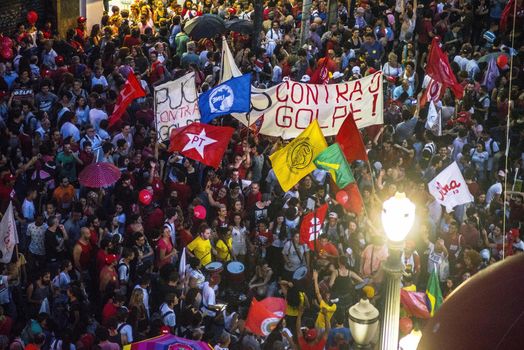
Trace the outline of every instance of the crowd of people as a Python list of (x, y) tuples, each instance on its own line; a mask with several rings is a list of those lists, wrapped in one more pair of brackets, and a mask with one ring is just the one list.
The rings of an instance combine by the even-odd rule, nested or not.
[[(252, 2), (215, 0), (196, 3), (189, 1), (139, 0), (124, 9), (107, 5), (99, 24), (86, 29), (86, 17), (78, 17), (77, 27), (58, 34), (50, 21), (19, 24), (15, 32), (0, 34), (12, 39), (12, 54), (0, 57), (0, 211), (4, 213), (11, 201), (14, 205), (19, 241), (11, 263), (2, 264), (0, 282), (0, 349), (63, 350), (86, 349), (117, 350), (124, 345), (168, 332), (190, 339), (207, 341), (216, 349), (349, 349), (353, 341), (348, 326), (348, 308), (364, 297), (381, 309), (383, 272), (381, 266), (388, 256), (387, 244), (379, 219), (382, 202), (400, 190), (417, 205), (417, 221), (404, 246), (402, 287), (424, 292), (429, 275), (436, 268), (445, 296), (478, 271), (524, 249), (520, 228), (524, 219), (522, 177), (524, 154), (524, 47), (522, 37), (524, 10), (520, 0), (500, 29), (506, 0), (444, 1), (359, 1), (350, 9), (340, 0), (334, 20), (329, 18), (326, 1), (313, 1), (306, 42), (300, 45), (302, 1), (264, 1), (260, 47), (253, 49), (250, 34), (226, 33), (240, 71), (253, 73), (253, 86), (268, 87), (289, 79), (308, 83), (321, 63), (329, 71), (329, 83), (355, 80), (381, 69), (384, 75), (385, 124), (361, 130), (370, 161), (351, 164), (365, 207), (357, 213), (347, 211), (336, 201), (333, 182), (325, 172), (317, 169), (284, 194), (268, 159), (281, 141), (249, 130), (229, 115), (214, 121), (236, 129), (219, 169), (213, 169), (178, 154), (169, 154), (167, 144), (157, 142), (152, 91), (154, 86), (193, 71), (200, 92), (218, 84), (221, 68), (221, 36), (194, 41), (183, 29), (187, 21), (208, 12), (226, 18), (254, 19)], [(420, 98), (428, 84), (425, 67), (432, 39), (437, 35), (465, 94), (457, 99), (448, 88), (436, 106), (442, 117), (441, 136), (426, 128), (429, 104), (421, 106)], [(428, 192), (427, 183), (452, 162), (458, 163), (475, 201), (447, 213)], [(284, 318), (267, 337), (256, 336), (244, 326), (252, 298), (285, 297), (287, 304)], [(123, 172), (115, 185), (98, 189), (81, 187), (77, 176), (89, 163), (110, 161)], [(301, 217), (327, 202), (330, 208), (314, 250), (299, 241)], [(117, 125), (108, 126), (120, 89), (133, 73), (148, 94), (134, 101)], [(497, 77), (486, 77), (490, 61), (480, 59), (493, 54)], [(138, 193), (146, 188), (154, 198), (147, 206), (139, 200)], [(207, 210), (205, 219), (195, 217), (194, 207), (201, 205)], [(178, 272), (183, 251), (188, 267)]]

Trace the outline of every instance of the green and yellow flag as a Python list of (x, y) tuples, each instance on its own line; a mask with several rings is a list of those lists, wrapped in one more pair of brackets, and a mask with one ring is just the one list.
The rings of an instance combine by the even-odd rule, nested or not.
[(326, 170), (330, 173), (337, 186), (342, 189), (351, 183), (355, 181), (349, 165), (338, 143), (335, 143), (327, 148), (314, 159), (314, 163), (318, 168)]
[(316, 169), (313, 161), (323, 150), (327, 148), (327, 144), (320, 128), (317, 120), (314, 120), (300, 135), (283, 148), (273, 153), (270, 158), (276, 176), (283, 190), (287, 191), (292, 188), (295, 184), (312, 171)]
[(437, 268), (435, 268), (429, 278), (427, 285), (426, 294), (429, 300), (430, 306), (430, 315), (433, 316), (434, 314), (440, 307), (443, 302), (443, 298), (439, 282)]

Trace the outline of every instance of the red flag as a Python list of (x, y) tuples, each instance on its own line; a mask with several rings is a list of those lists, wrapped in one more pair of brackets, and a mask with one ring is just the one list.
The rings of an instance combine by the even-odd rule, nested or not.
[(312, 84), (327, 84), (329, 81), (329, 71), (327, 66), (328, 66), (329, 57), (327, 56), (323, 58), (318, 61), (322, 61), (317, 67), (313, 73), (310, 79), (309, 83)]
[(427, 102), (433, 101), (434, 103), (438, 102), (441, 98), (444, 91), (444, 89), (442, 89), (443, 85), (430, 77), (430, 81), (421, 97), (420, 102), (420, 108), (424, 107)]
[(184, 127), (173, 130), (170, 137), (170, 143), (169, 152), (179, 152), (187, 157), (195, 160), (211, 167), (218, 168), (234, 131), (234, 129), (229, 127), (212, 126), (212, 125), (197, 123), (193, 123)]
[(114, 109), (110, 119), (109, 120), (109, 127), (113, 126), (117, 122), (118, 122), (124, 113), (131, 102), (135, 99), (146, 96), (145, 92), (140, 83), (136, 78), (135, 74), (129, 74), (127, 80), (122, 88), (118, 97), (117, 102)]
[(269, 297), (259, 302), (254, 298), (253, 298), (245, 324), (246, 328), (256, 335), (263, 336), (268, 336), (271, 332), (285, 315), (286, 303), (285, 299), (273, 297)]
[(315, 247), (315, 241), (321, 233), (321, 229), (328, 209), (328, 205), (324, 203), (324, 205), (312, 212), (304, 216), (300, 228), (300, 244), (307, 244), (312, 251)]
[(501, 33), (504, 33), (506, 29), (509, 17), (513, 14), (513, 9), (515, 2), (515, 0), (510, 0), (506, 5), (502, 13), (499, 24), (499, 28)]
[(366, 150), (360, 133), (357, 127), (354, 118), (350, 113), (346, 118), (341, 127), (336, 137), (336, 141), (340, 146), (348, 162), (352, 162), (355, 160), (362, 160), (367, 161), (368, 159)]
[(352, 183), (348, 185), (343, 189), (348, 195), (349, 199), (343, 206), (346, 210), (353, 213), (357, 215), (361, 214), (364, 208), (364, 203), (362, 198), (358, 187), (356, 183)]
[(426, 293), (422, 292), (411, 292), (401, 289), (401, 303), (405, 310), (410, 314), (417, 318), (427, 319), (430, 318), (430, 314), (426, 300)]
[(450, 87), (452, 90), (456, 98), (461, 98), (463, 95), (463, 87), (458, 82), (450, 66), (447, 55), (440, 49), (440, 39), (436, 36), (432, 41), (430, 53), (429, 52), (426, 68), (426, 72), (430, 77), (443, 85), (443, 88)]

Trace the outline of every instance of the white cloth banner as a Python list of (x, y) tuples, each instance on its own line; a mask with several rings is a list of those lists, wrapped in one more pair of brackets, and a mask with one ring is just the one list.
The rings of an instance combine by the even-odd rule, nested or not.
[(441, 172), (432, 180), (429, 182), (428, 186), (430, 194), (435, 198), (438, 203), (446, 207), (448, 213), (452, 212), (455, 206), (468, 203), (473, 202), (474, 198), (470, 192), (462, 174), (456, 162), (454, 162)]
[[(234, 117), (247, 126), (255, 124), (260, 133), (264, 135), (280, 137), (288, 139), (297, 137), (314, 119), (318, 120), (324, 136), (332, 136), (337, 134), (340, 127), (347, 116), (353, 113), (358, 129), (377, 124), (383, 124), (383, 85), (382, 72), (377, 72), (361, 79), (344, 83), (323, 85), (319, 84), (306, 84), (289, 80), (268, 89), (252, 88), (251, 101), (251, 111), (247, 114), (233, 114)], [(223, 39), (223, 70), (221, 82), (242, 74), (234, 61), (226, 41)]]
[(155, 118), (158, 137), (159, 142), (168, 141), (172, 130), (181, 127), (200, 121), (200, 113), (198, 107), (198, 94), (196, 89), (194, 73), (189, 73), (178, 79), (164, 83), (155, 87), (155, 101), (156, 107)]
[(0, 262), (6, 264), (11, 262), (12, 255), (14, 251), (15, 246), (18, 242), (18, 238), (15, 220), (14, 215), (12, 201), (8, 207), (0, 223)]
[(427, 119), (425, 126), (425, 128), (431, 131), (434, 135), (438, 136), (442, 136), (442, 127), (441, 114), (441, 110), (437, 111), (436, 107), (432, 99), (429, 104)]

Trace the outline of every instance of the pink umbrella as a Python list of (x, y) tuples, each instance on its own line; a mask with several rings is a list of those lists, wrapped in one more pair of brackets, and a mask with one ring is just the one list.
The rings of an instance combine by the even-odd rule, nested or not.
[(86, 187), (93, 188), (99, 188), (109, 186), (115, 183), (121, 176), (121, 171), (114, 165), (110, 163), (104, 162), (94, 163), (87, 166), (82, 170), (78, 177), (80, 184)]

